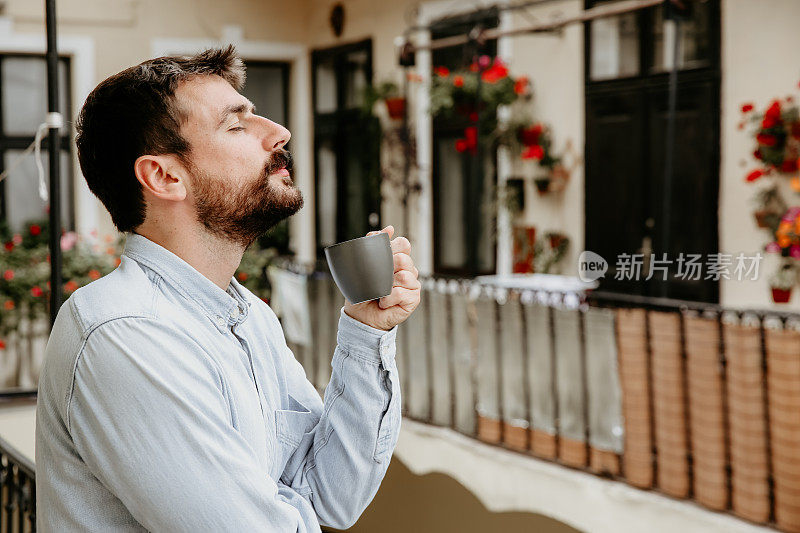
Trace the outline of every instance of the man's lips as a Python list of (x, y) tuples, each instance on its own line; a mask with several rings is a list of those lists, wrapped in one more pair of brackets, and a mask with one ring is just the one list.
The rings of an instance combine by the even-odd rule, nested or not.
[(274, 174), (279, 176), (288, 177), (290, 176), (289, 172), (285, 167), (276, 171)]

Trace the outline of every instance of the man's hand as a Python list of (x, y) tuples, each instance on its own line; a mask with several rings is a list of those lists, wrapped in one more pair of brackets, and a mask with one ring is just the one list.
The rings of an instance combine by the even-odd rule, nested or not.
[[(345, 299), (344, 311), (349, 316), (369, 326), (387, 331), (406, 320), (419, 304), (421, 291), (421, 284), (418, 279), (419, 273), (410, 256), (411, 245), (407, 238), (401, 236), (390, 241), (393, 257), (394, 269), (393, 286), (391, 294), (382, 298), (357, 304), (352, 304)], [(391, 240), (394, 233), (394, 226), (387, 226), (381, 232), (387, 232)], [(373, 231), (366, 235), (372, 235), (380, 232)]]

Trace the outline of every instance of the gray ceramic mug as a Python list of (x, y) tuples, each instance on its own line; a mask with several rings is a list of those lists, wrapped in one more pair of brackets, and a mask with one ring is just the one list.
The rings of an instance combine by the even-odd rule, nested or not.
[(327, 261), (334, 280), (341, 292), (348, 301), (354, 304), (376, 299), (390, 295), (392, 290), (394, 269), (392, 252), (388, 233), (383, 232), (346, 241), (326, 247), (325, 252)]

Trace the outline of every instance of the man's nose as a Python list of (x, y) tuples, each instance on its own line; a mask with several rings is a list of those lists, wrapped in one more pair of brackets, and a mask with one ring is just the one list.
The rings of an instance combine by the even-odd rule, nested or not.
[(280, 148), (283, 148), (288, 142), (291, 136), (291, 134), (287, 128), (268, 119), (264, 119), (266, 123), (263, 142), (265, 150), (270, 151)]

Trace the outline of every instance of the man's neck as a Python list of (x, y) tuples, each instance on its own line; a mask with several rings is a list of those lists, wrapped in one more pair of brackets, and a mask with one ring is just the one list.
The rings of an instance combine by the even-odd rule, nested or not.
[(185, 232), (176, 231), (170, 232), (157, 231), (142, 225), (135, 232), (168, 250), (182, 259), (223, 290), (227, 291), (231, 279), (241, 262), (244, 251), (241, 245), (213, 236), (202, 230), (193, 231), (190, 236)]

